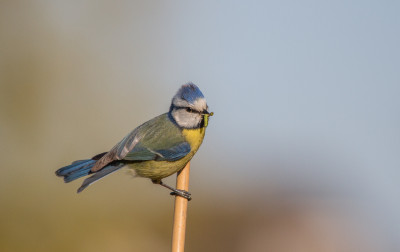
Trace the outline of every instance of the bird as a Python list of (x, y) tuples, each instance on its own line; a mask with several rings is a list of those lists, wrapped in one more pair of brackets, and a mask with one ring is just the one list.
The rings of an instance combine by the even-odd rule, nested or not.
[(207, 103), (203, 94), (195, 84), (190, 82), (181, 86), (172, 99), (170, 107), (168, 112), (160, 115), (144, 123), (133, 130), (111, 149), (109, 151), (98, 154), (89, 159), (73, 161), (70, 165), (61, 168), (56, 171), (56, 175), (64, 178), (64, 182), (68, 183), (82, 177), (92, 175), (83, 181), (82, 185), (78, 188), (77, 193), (81, 192), (90, 185), (96, 181), (126, 166), (138, 177), (148, 178), (154, 183), (165, 187), (172, 191), (170, 195), (180, 196), (191, 201), (191, 194), (184, 190), (176, 189), (162, 182), (163, 179), (183, 169), (186, 165), (193, 157), (198, 150), (203, 141), (210, 116), (215, 113), (209, 112)]

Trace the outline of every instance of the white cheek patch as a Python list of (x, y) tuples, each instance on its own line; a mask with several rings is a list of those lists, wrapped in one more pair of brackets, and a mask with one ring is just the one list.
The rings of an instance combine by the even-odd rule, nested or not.
[(198, 127), (202, 119), (201, 115), (196, 113), (189, 113), (184, 110), (180, 109), (178, 110), (174, 110), (172, 111), (172, 115), (177, 124), (181, 127), (186, 128), (194, 128)]

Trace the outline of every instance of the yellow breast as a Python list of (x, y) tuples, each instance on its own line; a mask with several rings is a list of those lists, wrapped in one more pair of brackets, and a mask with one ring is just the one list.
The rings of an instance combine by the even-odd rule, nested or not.
[(201, 144), (203, 140), (205, 133), (205, 127), (200, 127), (202, 128), (194, 129), (184, 129), (183, 128), (182, 133), (185, 138), (185, 139), (190, 145), (192, 151), (197, 151)]

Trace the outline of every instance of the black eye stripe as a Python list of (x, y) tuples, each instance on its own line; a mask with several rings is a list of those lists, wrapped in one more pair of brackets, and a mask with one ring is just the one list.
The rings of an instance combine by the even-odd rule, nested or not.
[(202, 113), (189, 107), (181, 107), (175, 106), (176, 109), (181, 109), (185, 110), (190, 113), (195, 113), (200, 114)]

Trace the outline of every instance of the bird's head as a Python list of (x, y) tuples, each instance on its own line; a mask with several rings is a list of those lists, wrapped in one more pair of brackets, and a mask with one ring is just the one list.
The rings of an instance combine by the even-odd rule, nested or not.
[(184, 85), (179, 89), (174, 97), (173, 97), (169, 113), (175, 121), (177, 125), (183, 128), (192, 129), (207, 126), (208, 116), (212, 116), (213, 113), (208, 112), (208, 106), (203, 94), (200, 90), (194, 83), (189, 83)]

